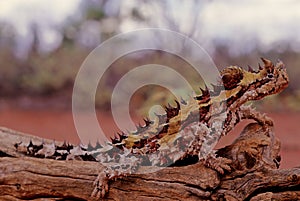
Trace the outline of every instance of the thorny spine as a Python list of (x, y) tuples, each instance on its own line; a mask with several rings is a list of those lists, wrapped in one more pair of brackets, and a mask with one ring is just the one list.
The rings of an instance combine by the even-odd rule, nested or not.
[(253, 119), (262, 125), (273, 124), (272, 120), (249, 106), (245, 105), (246, 102), (253, 100), (258, 100), (266, 96), (278, 93), (287, 87), (289, 80), (284, 64), (279, 60), (275, 66), (270, 60), (262, 58), (264, 64), (263, 68), (259, 63), (259, 68), (256, 72), (251, 66), (248, 66), (248, 71), (236, 66), (230, 66), (221, 71), (221, 79), (219, 85), (212, 85), (213, 89), (211, 92), (206, 85), (204, 89), (201, 88), (202, 95), (186, 100), (175, 101), (176, 107), (169, 105), (165, 107), (166, 114), (162, 115), (157, 114), (155, 120), (144, 119), (145, 125), (137, 125), (136, 131), (127, 133), (121, 132), (111, 138), (111, 143), (107, 143), (101, 146), (98, 142), (94, 148), (89, 144), (86, 148), (82, 145), (75, 146), (65, 143), (60, 146), (53, 144), (47, 144), (35, 145), (31, 142), (25, 145), (21, 143), (14, 145), (18, 150), (30, 155), (38, 157), (45, 157), (64, 160), (74, 159), (85, 160), (94, 160), (103, 163), (107, 168), (105, 172), (101, 172), (95, 182), (95, 188), (93, 195), (103, 198), (108, 190), (108, 181), (131, 173), (136, 171), (139, 165), (156, 165), (161, 166), (168, 165), (192, 156), (197, 156), (199, 161), (204, 161), (207, 166), (211, 167), (221, 173), (225, 171), (230, 171), (230, 160), (221, 157), (216, 158), (213, 149), (221, 137), (225, 135), (230, 131), (243, 119)]

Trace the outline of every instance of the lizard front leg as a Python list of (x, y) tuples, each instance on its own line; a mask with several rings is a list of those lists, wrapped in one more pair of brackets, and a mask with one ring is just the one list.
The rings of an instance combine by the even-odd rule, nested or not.
[(238, 112), (241, 119), (252, 119), (256, 121), (260, 124), (264, 126), (273, 126), (273, 120), (269, 117), (264, 114), (259, 112), (255, 110), (256, 109), (250, 106), (252, 105), (246, 105), (248, 106), (242, 105), (244, 106), (241, 106), (239, 111)]
[(195, 125), (191, 127), (196, 136), (195, 135), (195, 139), (193, 143), (193, 154), (197, 153), (198, 154), (199, 162), (204, 162), (204, 165), (207, 167), (215, 170), (221, 174), (224, 174), (225, 171), (231, 171), (231, 169), (230, 165), (232, 162), (232, 160), (226, 158), (220, 157), (216, 157), (216, 155), (213, 150), (216, 145), (218, 142), (222, 132), (221, 130), (217, 128), (213, 131), (208, 127), (204, 124), (201, 123), (196, 126)]
[(219, 173), (223, 175), (225, 172), (225, 170), (229, 172), (232, 170), (230, 164), (232, 164), (232, 160), (224, 157), (217, 157), (215, 153), (210, 153), (212, 154), (209, 154), (205, 161), (205, 166), (215, 170)]
[[(230, 168), (231, 160), (226, 158), (220, 157), (216, 157), (214, 153), (212, 151), (208, 152), (206, 149), (211, 147), (206, 145), (211, 145), (214, 141), (215, 143), (219, 140), (213, 140), (213, 138), (217, 138), (218, 135), (215, 134), (213, 135), (210, 134), (205, 137), (206, 141), (207, 142), (203, 142), (202, 149), (206, 151), (204, 151), (200, 152), (200, 154), (205, 152), (207, 155), (208, 153), (205, 163), (206, 166), (216, 170), (217, 171), (221, 174), (224, 174), (224, 170), (226, 170), (230, 171)], [(246, 105), (242, 105), (237, 112), (235, 118), (234, 124), (235, 124), (240, 121), (237, 119), (252, 119), (256, 121), (265, 128), (271, 128), (273, 125), (273, 120), (264, 114), (257, 111), (250, 105), (244, 106)], [(222, 135), (224, 135), (228, 133), (234, 126), (229, 126), (222, 131)], [(218, 128), (214, 130), (218, 131)]]

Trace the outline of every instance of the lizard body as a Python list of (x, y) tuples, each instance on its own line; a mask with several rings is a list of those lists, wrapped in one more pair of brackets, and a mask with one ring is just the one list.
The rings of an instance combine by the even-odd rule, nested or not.
[[(81, 156), (93, 156), (92, 159), (100, 162), (107, 167), (106, 171), (100, 173), (95, 183), (95, 187), (93, 195), (99, 197), (104, 197), (108, 190), (108, 181), (115, 178), (121, 177), (136, 171), (140, 165), (161, 166), (166, 166), (185, 159), (192, 156), (196, 156), (198, 161), (204, 161), (206, 165), (222, 173), (226, 170), (230, 171), (230, 160), (220, 157), (216, 157), (213, 150), (219, 139), (230, 131), (243, 119), (253, 119), (262, 125), (273, 124), (271, 119), (245, 104), (250, 101), (262, 99), (263, 97), (280, 92), (287, 87), (289, 80), (284, 64), (279, 60), (275, 65), (270, 61), (262, 58), (264, 66), (255, 71), (250, 67), (248, 71), (236, 66), (230, 66), (221, 71), (220, 85), (214, 87), (212, 91), (207, 88), (201, 89), (202, 95), (194, 97), (180, 103), (176, 100), (176, 107), (169, 106), (165, 108), (166, 114), (158, 115), (154, 120), (145, 119), (145, 126), (139, 125), (136, 131), (127, 133), (120, 133), (117, 137), (113, 138), (111, 143), (107, 143), (104, 145), (98, 145), (94, 148), (84, 148), (79, 146), (75, 148), (69, 145), (56, 146), (52, 157), (59, 159), (71, 159)], [(43, 147), (38, 147), (32, 143), (27, 146), (27, 151), (32, 155), (40, 155), (44, 152)], [(51, 151), (47, 151), (47, 156)]]

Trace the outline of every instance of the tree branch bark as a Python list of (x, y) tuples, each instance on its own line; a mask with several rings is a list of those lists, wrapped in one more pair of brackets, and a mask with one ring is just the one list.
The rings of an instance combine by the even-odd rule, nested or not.
[[(232, 144), (217, 151), (218, 155), (232, 160), (232, 172), (226, 172), (225, 175), (220, 175), (213, 170), (206, 167), (201, 163), (180, 167), (157, 168), (153, 167), (141, 167), (138, 173), (110, 183), (110, 190), (106, 199), (111, 200), (220, 200), (269, 200), (273, 199), (286, 200), (297, 199), (300, 195), (300, 168), (285, 169), (277, 169), (278, 165), (280, 144), (273, 134), (272, 128), (264, 128), (257, 124), (249, 124), (240, 135)], [(16, 151), (14, 144), (23, 141), (42, 142), (40, 138), (4, 128), (0, 128), (0, 200), (40, 200), (44, 199), (55, 200), (94, 200), (90, 196), (93, 189), (93, 183), (99, 171), (103, 170), (101, 163), (85, 161), (61, 161), (28, 157)], [(158, 170), (154, 172), (145, 174), (141, 173), (148, 168)], [(43, 140), (47, 143), (51, 143), (51, 140)]]

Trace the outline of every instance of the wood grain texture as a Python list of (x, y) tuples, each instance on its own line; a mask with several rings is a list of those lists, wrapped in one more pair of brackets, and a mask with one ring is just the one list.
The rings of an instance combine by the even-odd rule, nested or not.
[[(232, 144), (217, 151), (218, 155), (231, 159), (233, 171), (220, 175), (215, 171), (206, 167), (201, 163), (180, 167), (159, 168), (155, 167), (141, 167), (137, 173), (110, 183), (110, 190), (106, 200), (254, 200), (297, 200), (300, 195), (300, 167), (289, 169), (277, 169), (279, 157), (280, 144), (273, 133), (272, 128), (264, 128), (257, 124), (249, 124), (240, 135)], [(15, 151), (14, 143), (32, 140), (36, 142), (42, 142), (40, 138), (4, 128), (0, 128), (0, 200), (96, 200), (90, 196), (93, 189), (93, 183), (98, 173), (104, 168), (100, 163), (84, 161), (58, 161), (50, 159), (43, 159), (27, 157)], [(151, 169), (154, 173), (143, 173)], [(44, 140), (49, 143), (53, 140)]]

